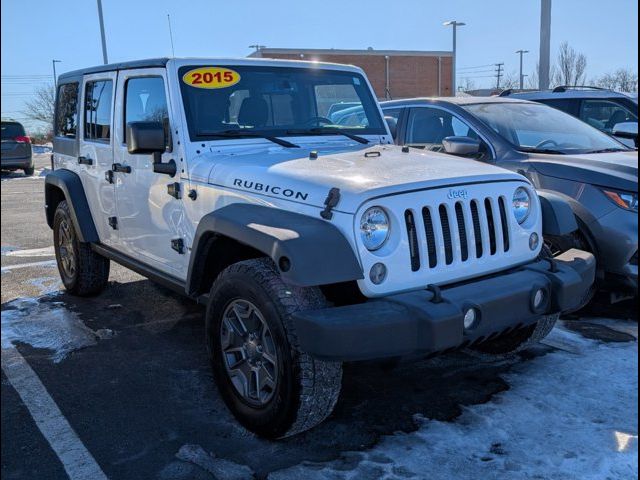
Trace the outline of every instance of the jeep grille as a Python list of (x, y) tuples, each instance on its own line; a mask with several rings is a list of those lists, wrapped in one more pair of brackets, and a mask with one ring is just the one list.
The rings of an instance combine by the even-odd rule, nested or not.
[[(451, 265), (456, 260), (463, 262), (510, 251), (510, 236), (505, 196), (495, 198), (487, 197), (483, 201), (473, 200), (460, 200), (453, 204), (445, 203), (435, 206), (423, 206), (419, 212), (422, 217), (424, 229), (419, 229), (416, 223), (414, 210), (409, 209), (405, 210), (405, 222), (409, 244), (409, 259), (412, 272), (425, 268), (431, 269), (441, 265)], [(425, 252), (427, 258), (420, 258), (419, 240), (426, 245)]]

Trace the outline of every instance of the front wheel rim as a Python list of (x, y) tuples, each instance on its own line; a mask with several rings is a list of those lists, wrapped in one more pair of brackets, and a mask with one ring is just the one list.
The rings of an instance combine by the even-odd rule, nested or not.
[(262, 407), (269, 403), (276, 391), (278, 375), (278, 355), (273, 336), (261, 311), (251, 302), (241, 299), (235, 299), (228, 304), (224, 311), (220, 329), (220, 342), (223, 362), (227, 373), (235, 390), (245, 402), (255, 407)]

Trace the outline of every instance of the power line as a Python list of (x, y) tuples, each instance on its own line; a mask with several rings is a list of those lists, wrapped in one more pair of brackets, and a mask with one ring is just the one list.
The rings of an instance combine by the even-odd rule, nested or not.
[(495, 65), (493, 64), (485, 64), (487, 65), (482, 65), (465, 67), (461, 67), (457, 70), (459, 70), (475, 69), (480, 68), (492, 67)]

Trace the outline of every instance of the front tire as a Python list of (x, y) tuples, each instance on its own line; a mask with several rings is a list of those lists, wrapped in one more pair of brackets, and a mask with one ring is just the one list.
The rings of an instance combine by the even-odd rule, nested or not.
[(332, 412), (340, 392), (342, 373), (341, 363), (320, 361), (299, 350), (292, 314), (301, 310), (324, 308), (328, 304), (318, 288), (302, 288), (284, 284), (271, 259), (260, 258), (236, 263), (224, 270), (212, 285), (206, 315), (206, 339), (215, 379), (224, 401), (233, 414), (245, 428), (263, 437), (278, 438), (289, 436), (308, 430), (322, 421)]
[(53, 230), (55, 255), (61, 279), (67, 291), (73, 295), (82, 296), (91, 296), (99, 293), (107, 286), (111, 261), (93, 251), (88, 243), (80, 242), (74, 226), (67, 201), (63, 200), (58, 205), (55, 212)]

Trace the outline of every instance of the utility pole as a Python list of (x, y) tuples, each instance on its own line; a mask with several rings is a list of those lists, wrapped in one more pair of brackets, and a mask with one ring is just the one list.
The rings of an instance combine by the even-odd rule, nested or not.
[(541, 0), (540, 42), (539, 65), (539, 89), (544, 90), (548, 89), (550, 84), (550, 50), (551, 28), (551, 12), (552, 0)]
[(452, 96), (456, 96), (456, 68), (457, 46), (457, 27), (467, 25), (463, 22), (454, 21), (448, 21), (443, 23), (444, 26), (453, 26), (452, 52)]
[(502, 71), (504, 64), (505, 63), (499, 63), (495, 64), (496, 68), (496, 72), (497, 82), (496, 89), (500, 89), (500, 82), (502, 75)]
[(517, 51), (514, 53), (518, 53), (520, 58), (520, 77), (519, 75), (520, 83), (520, 90), (524, 90), (524, 82), (523, 65), (523, 56), (525, 53), (529, 53), (529, 51), (527, 50), (522, 50), (522, 49)]
[(171, 15), (167, 14), (168, 25), (169, 31), (170, 40), (172, 53), (172, 57), (175, 57), (175, 53), (174, 46), (172, 31), (170, 16)]
[(54, 83), (54, 87), (57, 91), (57, 80), (56, 67), (56, 63), (62, 63), (60, 62), (62, 61), (53, 59), (52, 61), (53, 71)]
[(264, 45), (256, 44), (254, 45), (250, 45), (249, 48), (254, 48), (256, 54), (260, 52), (259, 51), (267, 47)]
[(103, 59), (104, 64), (108, 64), (108, 60), (106, 42), (104, 24), (102, 8), (102, 4), (101, 0), (97, 0), (98, 12), (100, 26), (101, 36), (102, 47)]

